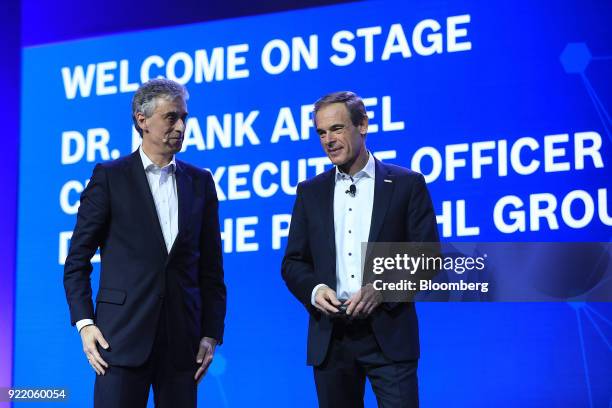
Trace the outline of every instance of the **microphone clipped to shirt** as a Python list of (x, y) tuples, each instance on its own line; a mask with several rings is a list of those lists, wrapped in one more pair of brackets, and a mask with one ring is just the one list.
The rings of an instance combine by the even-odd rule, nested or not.
[(356, 193), (356, 188), (355, 184), (351, 184), (347, 190), (344, 192), (350, 195), (351, 197), (355, 197)]

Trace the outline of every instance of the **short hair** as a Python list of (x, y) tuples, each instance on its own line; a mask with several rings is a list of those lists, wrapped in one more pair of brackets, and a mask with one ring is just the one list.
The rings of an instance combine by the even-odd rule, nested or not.
[(316, 113), (322, 108), (331, 104), (338, 103), (343, 103), (347, 108), (354, 126), (359, 126), (363, 120), (367, 118), (367, 113), (362, 99), (356, 93), (349, 91), (340, 91), (325, 95), (315, 102), (313, 114), (313, 122), (316, 122)]
[(142, 137), (143, 132), (137, 123), (136, 114), (141, 113), (148, 118), (152, 116), (157, 104), (157, 99), (162, 98), (168, 100), (173, 100), (180, 96), (185, 100), (189, 99), (189, 94), (184, 86), (174, 81), (163, 78), (156, 78), (148, 81), (140, 86), (134, 95), (132, 101), (132, 118), (136, 129)]

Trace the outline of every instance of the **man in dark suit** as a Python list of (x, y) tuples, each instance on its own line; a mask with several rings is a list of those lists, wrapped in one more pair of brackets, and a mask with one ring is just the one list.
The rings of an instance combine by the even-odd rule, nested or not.
[[(380, 163), (365, 147), (368, 119), (362, 100), (352, 92), (337, 92), (325, 96), (314, 104), (314, 123), (322, 146), (335, 167), (298, 185), (286, 250), (282, 265), (282, 275), (289, 289), (309, 312), (307, 363), (313, 366), (319, 404), (323, 407), (362, 407), (366, 376), (370, 380), (379, 405), (383, 407), (418, 407), (417, 365), (419, 354), (419, 343), (417, 317), (413, 303), (382, 303), (382, 295), (369, 284), (362, 284), (361, 257), (361, 242), (439, 242), (437, 224), (431, 200), (422, 175), (401, 167)], [(338, 316), (341, 305), (346, 308), (346, 319)]]
[[(82, 194), (76, 224), (65, 264), (64, 283), (72, 324), (77, 326), (88, 361), (97, 374), (94, 390), (95, 407), (145, 407), (152, 384), (157, 407), (196, 407), (197, 386), (212, 361), (216, 345), (222, 343), (226, 305), (226, 288), (224, 284), (217, 198), (214, 181), (210, 173), (175, 159), (175, 154), (181, 150), (187, 113), (186, 101), (188, 94), (183, 86), (165, 79), (156, 79), (143, 84), (134, 95), (132, 109), (134, 123), (142, 138), (142, 146), (131, 155), (114, 161), (96, 165), (88, 185)], [(91, 259), (99, 246), (101, 257), (100, 283), (94, 311), (90, 281)]]

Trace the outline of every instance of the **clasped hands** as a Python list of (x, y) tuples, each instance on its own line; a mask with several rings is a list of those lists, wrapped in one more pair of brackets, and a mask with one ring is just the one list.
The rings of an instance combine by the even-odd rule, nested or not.
[(372, 284), (367, 284), (354, 294), (346, 301), (343, 303), (337, 299), (336, 292), (327, 286), (322, 286), (315, 292), (314, 305), (318, 310), (327, 315), (331, 315), (339, 312), (338, 307), (343, 304), (347, 306), (346, 313), (351, 319), (360, 319), (367, 318), (382, 302), (382, 295), (379, 291), (375, 290)]

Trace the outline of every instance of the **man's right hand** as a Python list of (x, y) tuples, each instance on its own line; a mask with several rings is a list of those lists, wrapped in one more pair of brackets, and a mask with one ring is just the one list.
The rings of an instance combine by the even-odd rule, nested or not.
[(315, 296), (315, 302), (314, 306), (323, 313), (327, 315), (331, 313), (337, 313), (340, 311), (337, 307), (343, 304), (337, 299), (335, 291), (330, 288), (326, 286), (322, 286), (316, 291)]
[(81, 328), (80, 334), (83, 345), (83, 350), (90, 364), (98, 375), (105, 375), (105, 368), (108, 368), (108, 364), (102, 358), (97, 349), (97, 344), (98, 344), (105, 349), (108, 349), (109, 345), (96, 325), (89, 325)]

